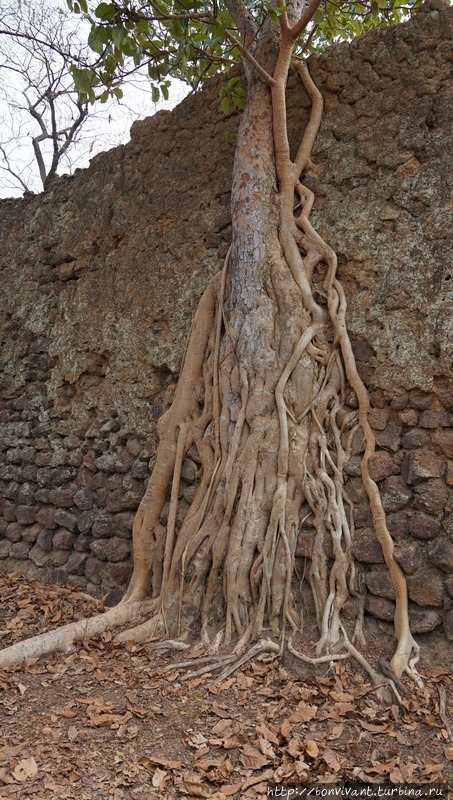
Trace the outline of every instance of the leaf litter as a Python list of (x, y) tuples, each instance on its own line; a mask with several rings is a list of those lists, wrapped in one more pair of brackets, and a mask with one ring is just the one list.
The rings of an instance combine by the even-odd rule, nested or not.
[[(209, 798), (213, 800), (266, 798), (268, 785), (281, 781), (287, 788), (300, 782), (331, 783), (351, 781), (427, 784), (453, 781), (453, 748), (450, 737), (448, 690), (451, 679), (447, 670), (424, 670), (422, 690), (408, 682), (410, 696), (389, 707), (380, 704), (369, 682), (350, 665), (339, 661), (319, 674), (310, 672), (302, 678), (285, 668), (273, 655), (262, 654), (219, 684), (212, 684), (210, 674), (183, 683), (171, 665), (179, 660), (178, 655), (156, 655), (148, 645), (117, 644), (107, 635), (81, 645), (69, 654), (58, 654), (36, 662), (25, 663), (12, 672), (0, 672), (0, 800), (152, 800), (159, 798)], [(102, 604), (77, 590), (42, 585), (15, 575), (0, 579), (0, 638), (2, 646), (101, 610)]]

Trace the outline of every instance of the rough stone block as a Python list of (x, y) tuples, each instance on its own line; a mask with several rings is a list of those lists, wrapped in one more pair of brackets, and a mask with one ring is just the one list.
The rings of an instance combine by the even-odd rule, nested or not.
[(30, 543), (35, 543), (38, 539), (39, 535), (43, 532), (43, 527), (39, 523), (35, 523), (35, 524), (22, 530), (22, 539)]
[(75, 486), (64, 488), (59, 488), (49, 491), (49, 499), (52, 505), (62, 508), (68, 508), (73, 505), (74, 497), (76, 490)]
[(102, 538), (109, 537), (112, 533), (112, 517), (108, 514), (104, 513), (99, 515), (93, 523), (92, 529), (92, 533), (93, 537), (98, 538)]
[(428, 567), (419, 571), (415, 574), (408, 576), (407, 582), (409, 598), (418, 605), (424, 607), (433, 607), (442, 608), (444, 599), (444, 588), (441, 575), (435, 570)]
[(432, 479), (416, 485), (414, 491), (413, 508), (419, 511), (436, 516), (444, 511), (448, 498), (448, 491), (444, 482), (440, 479)]
[(74, 503), (80, 510), (84, 511), (88, 511), (95, 507), (97, 503), (97, 496), (95, 492), (91, 489), (87, 487), (82, 487), (75, 492), (74, 497)]
[(81, 534), (86, 534), (90, 532), (95, 521), (97, 517), (96, 513), (93, 511), (85, 511), (77, 516), (77, 525), (79, 530)]
[(443, 411), (423, 411), (420, 415), (420, 427), (430, 429), (442, 428), (451, 426), (453, 423), (453, 416), (451, 413)]
[(68, 560), (65, 566), (65, 571), (70, 574), (82, 574), (84, 565), (87, 558), (87, 554), (85, 553), (75, 551), (70, 555)]
[(442, 450), (449, 459), (453, 459), (453, 428), (443, 428), (435, 431), (432, 435), (432, 442), (438, 447)]
[(373, 454), (369, 460), (369, 473), (372, 480), (378, 482), (392, 475), (399, 473), (400, 469), (398, 465), (387, 451), (380, 451)]
[(96, 540), (91, 543), (91, 550), (96, 557), (103, 561), (114, 562), (122, 561), (129, 556), (131, 548), (130, 542), (120, 537), (112, 537), (111, 539), (103, 540)]
[(101, 569), (102, 563), (96, 558), (89, 556), (85, 564), (85, 574), (88, 579), (95, 584), (99, 584), (101, 581)]
[(40, 523), (43, 528), (51, 529), (55, 529), (57, 527), (57, 523), (55, 520), (55, 508), (47, 506), (38, 510), (36, 514), (36, 520)]
[(428, 550), (429, 558), (432, 564), (448, 574), (453, 573), (453, 542), (440, 538), (430, 543)]
[[(52, 545), (55, 548), (67, 551), (67, 550), (71, 550), (77, 537), (69, 531), (62, 528), (53, 534)], [(67, 559), (67, 552), (66, 557)]]
[(10, 554), (11, 544), (10, 540), (6, 539), (2, 539), (1, 541), (0, 539), (0, 559), (4, 559), (9, 557)]
[(19, 523), (23, 525), (30, 525), (35, 522), (37, 512), (35, 507), (26, 505), (18, 505), (16, 508), (16, 518)]
[(438, 535), (441, 528), (440, 521), (434, 517), (423, 513), (416, 513), (410, 518), (409, 528), (411, 535), (420, 539), (431, 539)]
[(375, 595), (392, 600), (395, 599), (395, 590), (386, 567), (382, 568), (376, 567), (367, 574), (365, 579), (366, 585), (370, 592)]
[(51, 553), (43, 549), (39, 544), (35, 544), (33, 548), (29, 552), (29, 557), (33, 563), (40, 567), (46, 566), (51, 563)]
[(63, 509), (57, 509), (53, 511), (53, 518), (55, 523), (70, 532), (74, 534), (77, 530), (77, 517), (73, 514)]
[(382, 501), (385, 512), (395, 512), (404, 508), (408, 503), (412, 495), (411, 491), (400, 476), (391, 476), (385, 480), (382, 491)]
[(418, 543), (408, 542), (399, 543), (395, 549), (394, 554), (395, 560), (399, 563), (406, 575), (411, 575), (422, 567), (424, 559), (421, 547)]
[(369, 422), (371, 427), (376, 430), (384, 430), (387, 424), (390, 413), (388, 409), (375, 408), (370, 410), (369, 415)]
[(49, 552), (52, 548), (52, 543), (54, 532), (53, 531), (49, 531), (42, 529), (37, 538), (37, 544), (44, 550)]
[(417, 484), (430, 478), (439, 478), (443, 476), (445, 471), (445, 459), (430, 450), (424, 449), (419, 449), (409, 453), (405, 456), (402, 464), (401, 473), (404, 480), (410, 485)]
[(120, 512), (113, 517), (112, 522), (112, 532), (114, 536), (118, 536), (123, 538), (130, 539), (135, 517), (135, 514), (128, 512)]
[(353, 555), (360, 562), (372, 564), (379, 564), (384, 563), (384, 557), (382, 549), (376, 538), (374, 530), (367, 528), (356, 529), (353, 540)]

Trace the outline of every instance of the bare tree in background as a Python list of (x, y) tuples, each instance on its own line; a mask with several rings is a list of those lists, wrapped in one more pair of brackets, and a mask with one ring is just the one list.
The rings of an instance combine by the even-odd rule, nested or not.
[[(96, 58), (95, 54), (81, 43), (86, 36), (74, 18), (43, 0), (0, 0), (0, 190), (23, 191), (44, 191), (57, 172), (72, 173), (86, 156), (120, 143), (134, 118), (139, 116), (123, 105), (121, 113), (126, 117), (120, 133), (99, 133), (99, 119), (110, 121), (113, 102), (92, 104), (87, 96), (79, 93), (69, 68), (73, 65), (89, 67)], [(118, 89), (118, 99), (123, 94)]]

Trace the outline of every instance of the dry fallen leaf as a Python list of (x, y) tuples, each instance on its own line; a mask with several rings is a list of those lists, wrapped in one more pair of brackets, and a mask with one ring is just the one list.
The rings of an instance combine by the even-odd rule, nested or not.
[(321, 758), (325, 761), (329, 768), (336, 772), (341, 768), (341, 765), (336, 754), (332, 749), (327, 748), (323, 750)]
[(17, 764), (12, 773), (17, 782), (23, 782), (32, 777), (36, 776), (38, 772), (38, 767), (36, 762), (33, 756), (29, 757), (31, 758), (23, 759)]
[(158, 767), (155, 771), (152, 780), (152, 785), (156, 788), (160, 788), (165, 780), (168, 774), (166, 771)]
[(444, 751), (445, 756), (448, 761), (452, 761), (453, 759), (453, 745), (449, 745), (451, 746), (446, 747)]
[(253, 746), (249, 744), (245, 744), (241, 750), (239, 758), (241, 762), (246, 769), (251, 769), (253, 770), (260, 769), (264, 766), (269, 763), (269, 759)]
[(317, 743), (313, 740), (307, 740), (304, 745), (305, 749), (305, 750), (308, 754), (309, 755), (314, 758), (318, 756), (319, 752), (319, 749)]

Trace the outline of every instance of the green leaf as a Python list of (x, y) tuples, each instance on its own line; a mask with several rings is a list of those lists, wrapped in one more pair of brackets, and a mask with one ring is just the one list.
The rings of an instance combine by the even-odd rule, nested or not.
[(102, 2), (95, 9), (95, 16), (101, 19), (111, 20), (114, 18), (116, 11), (115, 5)]
[(98, 29), (93, 26), (88, 37), (88, 46), (95, 52), (101, 55), (105, 48), (105, 46), (100, 33)]
[(225, 96), (221, 101), (221, 109), (223, 113), (227, 116), (229, 115), (231, 110), (230, 107), (230, 103), (228, 97)]
[(71, 69), (74, 80), (75, 85), (78, 91), (84, 94), (89, 95), (91, 89), (92, 75), (91, 70), (87, 69), (80, 69), (73, 66)]
[(152, 89), (152, 100), (153, 104), (158, 102), (160, 98), (160, 94), (159, 87), (153, 84)]

